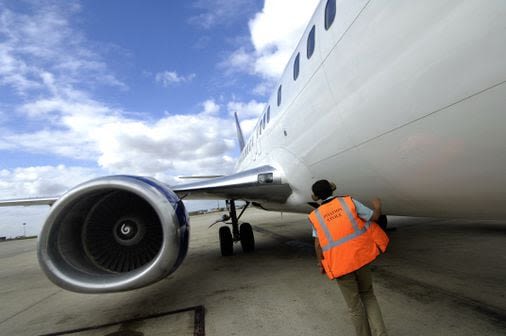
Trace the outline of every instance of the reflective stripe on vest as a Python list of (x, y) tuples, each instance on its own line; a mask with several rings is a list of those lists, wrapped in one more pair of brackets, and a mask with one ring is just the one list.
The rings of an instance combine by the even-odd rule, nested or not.
[(365, 233), (370, 225), (370, 221), (367, 221), (364, 226), (364, 228), (360, 229), (351, 211), (346, 203), (343, 198), (337, 197), (341, 205), (353, 226), (354, 232), (337, 240), (333, 240), (329, 230), (319, 211), (319, 209), (315, 209), (315, 214), (320, 226), (323, 230), (328, 242), (325, 246), (321, 246), (323, 252), (327, 251), (332, 248), (343, 244)]

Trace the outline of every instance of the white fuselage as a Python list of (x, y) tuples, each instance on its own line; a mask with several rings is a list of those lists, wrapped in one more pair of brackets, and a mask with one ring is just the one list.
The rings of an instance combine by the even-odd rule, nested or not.
[[(324, 27), (325, 0), (319, 5), (281, 78), (281, 105), (277, 106), (278, 86), (268, 103), (270, 110), (270, 120), (263, 128), (260, 121), (246, 145), (237, 166), (237, 171), (268, 164), (280, 170), (294, 191), (285, 204), (265, 204), (266, 209), (308, 212), (312, 185), (315, 180), (324, 178), (336, 182), (338, 194), (349, 194), (366, 203), (373, 197), (381, 197), (386, 214), (426, 216), (499, 218), (506, 215), (506, 21), (506, 1), (498, 0), (480, 1), (367, 1), (361, 0), (337, 1), (337, 15), (328, 31)], [(307, 37), (314, 24), (316, 49), (310, 59), (306, 58)], [(294, 59), (300, 52), (300, 72), (296, 81), (293, 76)]]

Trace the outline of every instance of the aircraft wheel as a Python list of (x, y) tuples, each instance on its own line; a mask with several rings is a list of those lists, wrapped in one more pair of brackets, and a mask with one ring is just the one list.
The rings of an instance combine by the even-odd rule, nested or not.
[(222, 226), (219, 230), (219, 234), (220, 246), (222, 256), (232, 256), (233, 254), (233, 241), (231, 232), (230, 228), (226, 226)]
[(251, 225), (248, 223), (242, 223), (240, 227), (240, 240), (243, 251), (245, 253), (253, 252), (255, 249), (255, 243), (253, 231)]
[(377, 221), (377, 224), (385, 231), (386, 231), (388, 222), (387, 217), (386, 215), (380, 215), (380, 216)]

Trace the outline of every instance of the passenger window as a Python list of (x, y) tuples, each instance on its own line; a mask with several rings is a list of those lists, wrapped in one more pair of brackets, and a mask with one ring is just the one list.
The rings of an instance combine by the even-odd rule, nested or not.
[(315, 27), (314, 24), (308, 36), (307, 43), (307, 59), (310, 59), (312, 56), (314, 52), (315, 46)]
[(328, 30), (331, 26), (334, 21), (336, 13), (336, 0), (328, 0), (326, 5), (325, 12), (325, 29)]
[(293, 77), (294, 81), (297, 80), (297, 79), (299, 75), (299, 69), (300, 57), (300, 53), (298, 53), (294, 61), (293, 70)]
[(277, 100), (277, 106), (280, 106), (281, 104), (282, 99), (281, 95), (282, 93), (282, 85), (280, 85), (278, 89)]
[(267, 116), (267, 123), (271, 122), (270, 121), (270, 106), (268, 106), (266, 114)]

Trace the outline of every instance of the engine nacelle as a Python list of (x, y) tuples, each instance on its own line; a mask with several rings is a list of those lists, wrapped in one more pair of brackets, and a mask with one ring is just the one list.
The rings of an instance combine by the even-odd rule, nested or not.
[(156, 180), (143, 177), (121, 175), (98, 178), (79, 185), (64, 195), (53, 205), (40, 235), (38, 245), (38, 257), (40, 265), (50, 280), (60, 287), (71, 291), (85, 293), (100, 293), (124, 291), (142, 287), (158, 281), (176, 270), (186, 256), (189, 239), (189, 218), (182, 201), (166, 186)]

